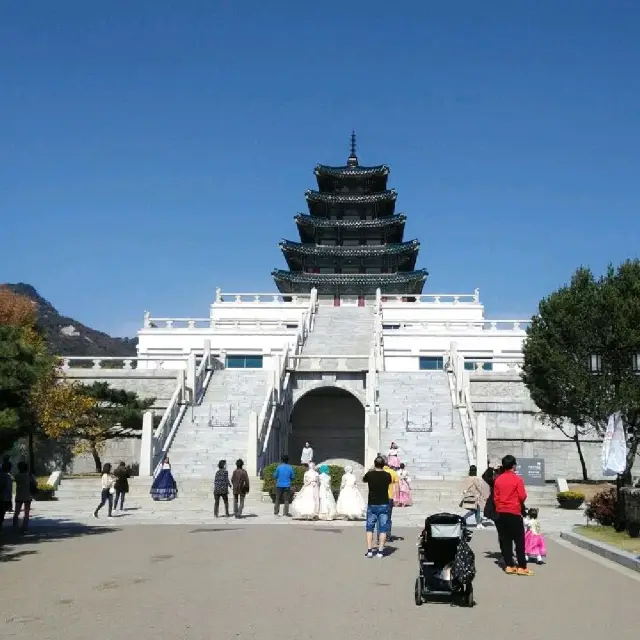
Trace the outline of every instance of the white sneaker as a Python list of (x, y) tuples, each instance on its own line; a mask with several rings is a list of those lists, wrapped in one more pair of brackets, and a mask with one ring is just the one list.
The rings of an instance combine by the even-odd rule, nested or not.
[(365, 557), (370, 558), (372, 558), (374, 554), (375, 553), (371, 550), (368, 550), (365, 555)]
[(483, 529), (485, 528), (483, 524), (482, 523), (478, 523), (480, 524), (477, 524), (476, 528), (479, 529)]
[(383, 551), (379, 550), (378, 551), (376, 555), (377, 558), (384, 558), (384, 554)]

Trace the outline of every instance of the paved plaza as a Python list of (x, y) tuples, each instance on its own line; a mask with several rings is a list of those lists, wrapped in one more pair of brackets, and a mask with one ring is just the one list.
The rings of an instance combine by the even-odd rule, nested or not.
[(638, 637), (637, 603), (640, 597), (640, 583), (635, 575), (554, 541), (549, 541), (549, 565), (537, 568), (535, 578), (505, 576), (495, 564), (496, 537), (493, 531), (477, 532), (472, 543), (477, 557), (476, 606), (473, 610), (450, 606), (450, 602), (415, 605), (412, 598), (416, 567), (415, 529), (398, 529), (395, 533), (405, 538), (394, 543), (389, 556), (381, 560), (364, 558), (362, 528), (284, 523), (278, 526), (249, 525), (249, 520), (238, 523), (225, 521), (213, 526), (42, 527), (23, 539), (4, 535), (0, 568), (1, 638), (83, 640), (101, 635), (134, 638), (138, 640), (179, 639), (307, 640), (428, 637), (509, 640), (516, 637), (533, 640), (563, 637), (597, 640), (607, 637), (625, 640)]

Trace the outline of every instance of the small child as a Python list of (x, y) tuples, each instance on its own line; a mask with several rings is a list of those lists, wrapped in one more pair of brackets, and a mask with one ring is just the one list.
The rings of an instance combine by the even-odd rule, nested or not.
[(531, 558), (535, 557), (538, 564), (543, 564), (543, 559), (547, 555), (545, 542), (538, 519), (539, 509), (529, 508), (524, 521), (525, 525), (525, 551), (527, 562)]

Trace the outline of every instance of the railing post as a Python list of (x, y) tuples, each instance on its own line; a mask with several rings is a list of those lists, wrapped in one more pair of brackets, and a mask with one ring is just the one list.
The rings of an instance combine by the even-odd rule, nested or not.
[(476, 465), (478, 469), (482, 469), (486, 467), (487, 464), (488, 454), (487, 431), (486, 426), (486, 417), (484, 413), (478, 413), (476, 416)]
[(258, 436), (258, 416), (255, 411), (251, 411), (249, 415), (249, 423), (247, 449), (247, 454), (245, 463), (245, 467), (249, 476), (257, 476), (257, 458)]
[(191, 400), (193, 404), (196, 400), (196, 356), (194, 353), (190, 353), (188, 357), (187, 363), (186, 378), (186, 386), (189, 391), (191, 395)]
[(140, 460), (139, 471), (140, 476), (151, 476), (153, 472), (154, 452), (153, 416), (153, 411), (146, 411), (143, 415), (141, 442)]

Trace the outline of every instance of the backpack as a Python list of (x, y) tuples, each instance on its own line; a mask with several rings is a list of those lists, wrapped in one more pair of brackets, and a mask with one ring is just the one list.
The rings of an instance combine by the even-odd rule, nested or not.
[(461, 540), (458, 545), (452, 568), (451, 575), (453, 580), (462, 585), (468, 584), (472, 582), (476, 574), (475, 561), (475, 554), (469, 545), (465, 540)]

